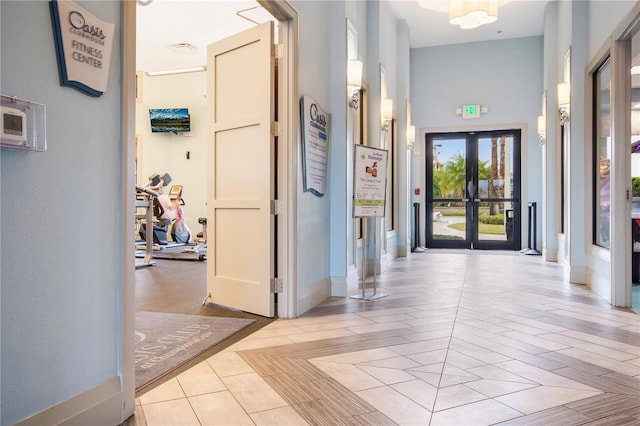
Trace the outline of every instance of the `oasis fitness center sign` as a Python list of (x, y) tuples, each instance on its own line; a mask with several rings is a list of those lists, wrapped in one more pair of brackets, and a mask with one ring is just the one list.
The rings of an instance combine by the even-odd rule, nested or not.
[(61, 84), (75, 88), (91, 96), (101, 96), (106, 89), (109, 75), (109, 70), (114, 34), (115, 24), (100, 20), (85, 9), (70, 1), (64, 1), (52, 0), (50, 4), (53, 21)]

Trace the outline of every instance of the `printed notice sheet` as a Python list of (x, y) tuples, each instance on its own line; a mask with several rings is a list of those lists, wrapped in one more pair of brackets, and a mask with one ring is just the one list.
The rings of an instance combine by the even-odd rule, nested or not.
[(302, 142), (303, 183), (305, 192), (310, 192), (319, 197), (324, 195), (326, 188), (329, 142), (329, 133), (330, 117), (324, 110), (320, 108), (315, 100), (311, 97), (305, 95), (301, 100)]
[(354, 172), (354, 217), (381, 217), (385, 216), (386, 197), (386, 188), (387, 166), (388, 151), (361, 145), (355, 145)]

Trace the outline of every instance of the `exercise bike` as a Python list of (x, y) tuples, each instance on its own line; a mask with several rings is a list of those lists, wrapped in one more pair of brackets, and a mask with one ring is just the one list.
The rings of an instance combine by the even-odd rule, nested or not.
[[(149, 179), (149, 184), (143, 188), (137, 187), (139, 194), (151, 191), (157, 194), (153, 200), (153, 246), (150, 257), (177, 260), (197, 260), (202, 261), (206, 259), (206, 218), (200, 218), (199, 222), (203, 227), (203, 233), (199, 233), (192, 242), (192, 235), (184, 219), (182, 208), (185, 204), (182, 194), (183, 185), (171, 185), (168, 196), (164, 194), (164, 190), (171, 182), (171, 177), (166, 174), (162, 176), (152, 175)], [(147, 248), (149, 245), (146, 236), (146, 232), (148, 220), (140, 222), (138, 231), (141, 241), (145, 241)]]

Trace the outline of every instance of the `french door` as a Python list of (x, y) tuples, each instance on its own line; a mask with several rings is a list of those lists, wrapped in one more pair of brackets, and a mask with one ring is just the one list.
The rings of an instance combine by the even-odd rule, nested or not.
[(521, 201), (520, 196), (520, 130), (493, 131), (453, 133), (431, 133), (426, 135), (426, 246), (432, 248), (453, 248), (519, 250), (521, 245), (520, 222)]
[(208, 173), (207, 222), (213, 236), (208, 242), (207, 281), (208, 301), (270, 318), (275, 315), (275, 296), (271, 288), (271, 281), (275, 276), (276, 233), (274, 216), (271, 212), (271, 200), (275, 199), (276, 142), (271, 127), (275, 117), (275, 70), (272, 52), (274, 27), (270, 20), (264, 23), (208, 45), (208, 96), (211, 125)]

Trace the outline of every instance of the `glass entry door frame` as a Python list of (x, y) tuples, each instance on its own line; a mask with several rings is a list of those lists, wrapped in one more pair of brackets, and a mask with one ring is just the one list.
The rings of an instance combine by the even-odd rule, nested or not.
[(426, 138), (426, 178), (425, 241), (428, 248), (490, 249), (520, 250), (521, 244), (521, 130), (514, 130), (438, 133), (427, 133)]

